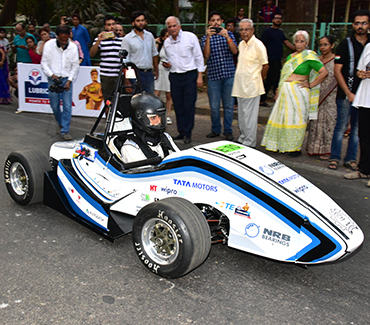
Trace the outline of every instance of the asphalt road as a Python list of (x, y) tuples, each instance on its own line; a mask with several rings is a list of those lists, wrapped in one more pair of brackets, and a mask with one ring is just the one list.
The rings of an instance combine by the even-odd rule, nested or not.
[[(370, 265), (369, 244), (366, 239), (361, 250), (349, 259), (340, 263), (312, 266), (307, 269), (266, 259), (229, 248), (221, 244), (213, 246), (210, 255), (203, 265), (184, 277), (173, 280), (163, 279), (147, 271), (138, 259), (133, 249), (131, 234), (111, 243), (63, 215), (43, 205), (21, 207), (12, 201), (5, 188), (3, 173), (0, 178), (0, 207), (1, 211), (0, 244), (0, 324), (197, 324), (370, 324)], [(0, 105), (0, 160), (2, 165), (10, 151), (38, 148), (47, 153), (51, 144), (61, 138), (55, 134), (56, 127), (53, 116), (33, 113), (14, 114), (14, 108)], [(323, 174), (312, 169), (294, 168), (301, 174), (325, 191), (352, 216), (367, 236), (370, 232), (370, 193), (364, 181), (347, 181), (337, 176)], [(74, 137), (82, 137), (93, 124), (95, 119), (83, 118), (73, 118), (71, 132)]]

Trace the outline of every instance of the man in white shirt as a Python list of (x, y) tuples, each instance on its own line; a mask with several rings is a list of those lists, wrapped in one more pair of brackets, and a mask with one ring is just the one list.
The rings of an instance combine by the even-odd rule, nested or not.
[[(41, 68), (48, 78), (49, 94), (50, 104), (59, 127), (58, 132), (66, 140), (70, 140), (73, 138), (69, 133), (71, 116), (72, 114), (72, 82), (76, 79), (79, 68), (79, 58), (78, 49), (76, 45), (70, 41), (69, 37), (70, 33), (70, 29), (68, 25), (58, 26), (56, 32), (57, 38), (49, 41), (45, 44), (41, 64)], [(60, 108), (60, 100), (63, 100), (63, 112)]]
[(144, 29), (146, 22), (146, 17), (144, 12), (138, 11), (133, 12), (131, 17), (133, 30), (123, 38), (121, 48), (127, 50), (128, 54), (127, 59), (135, 64), (138, 68), (143, 90), (149, 93), (154, 93), (154, 79), (158, 79), (158, 61), (159, 63), (158, 53), (153, 35)]
[(186, 31), (182, 31), (180, 22), (177, 17), (171, 16), (166, 19), (166, 23), (170, 36), (163, 42), (169, 64), (163, 64), (166, 68), (170, 68), (170, 74), (169, 78), (171, 83), (171, 91), (176, 115), (177, 127), (179, 134), (172, 139), (177, 140), (184, 139), (185, 144), (191, 143), (191, 135), (194, 124), (195, 105), (197, 97), (197, 88), (203, 86), (203, 77), (202, 75), (205, 70), (203, 55), (200, 46), (199, 41), (195, 34)]

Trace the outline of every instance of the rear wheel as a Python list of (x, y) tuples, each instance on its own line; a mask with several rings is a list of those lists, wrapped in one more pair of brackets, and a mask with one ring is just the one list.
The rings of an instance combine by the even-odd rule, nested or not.
[(11, 153), (6, 160), (4, 167), (4, 177), (7, 189), (13, 200), (19, 204), (24, 205), (32, 204), (42, 202), (43, 198), (44, 176), (44, 172), (51, 169), (51, 166), (45, 154), (38, 150), (33, 151), (20, 151)]
[(197, 207), (185, 199), (172, 197), (152, 203), (141, 209), (134, 221), (133, 230), (133, 241), (136, 252), (142, 263), (155, 273), (163, 277), (174, 278), (182, 276), (194, 269), (204, 262), (210, 252), (211, 239), (209, 227), (203, 215)]

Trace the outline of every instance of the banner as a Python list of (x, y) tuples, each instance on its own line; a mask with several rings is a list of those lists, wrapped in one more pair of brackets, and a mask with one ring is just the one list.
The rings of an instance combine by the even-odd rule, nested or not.
[[(49, 101), (48, 92), (48, 80), (45, 74), (42, 72), (40, 64), (30, 64), (18, 63), (18, 75), (19, 111), (52, 113)], [(100, 68), (93, 66), (81, 66), (77, 77), (73, 83), (72, 108), (72, 116), (78, 116), (97, 117), (104, 105), (100, 81)]]

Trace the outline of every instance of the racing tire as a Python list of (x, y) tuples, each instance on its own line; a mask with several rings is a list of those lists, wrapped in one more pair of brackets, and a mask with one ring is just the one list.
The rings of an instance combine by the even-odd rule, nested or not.
[(44, 172), (52, 169), (47, 157), (42, 151), (38, 150), (29, 151), (20, 151), (12, 152), (7, 158), (4, 167), (4, 178), (7, 190), (15, 202), (21, 205), (27, 205), (43, 202), (44, 176)]
[(172, 197), (151, 203), (141, 209), (134, 220), (133, 227), (133, 242), (135, 250), (139, 258), (145, 266), (153, 272), (163, 277), (170, 278), (175, 278), (183, 276), (196, 268), (204, 262), (210, 252), (211, 242), (211, 236), (209, 226), (202, 212), (192, 203), (182, 198)]

